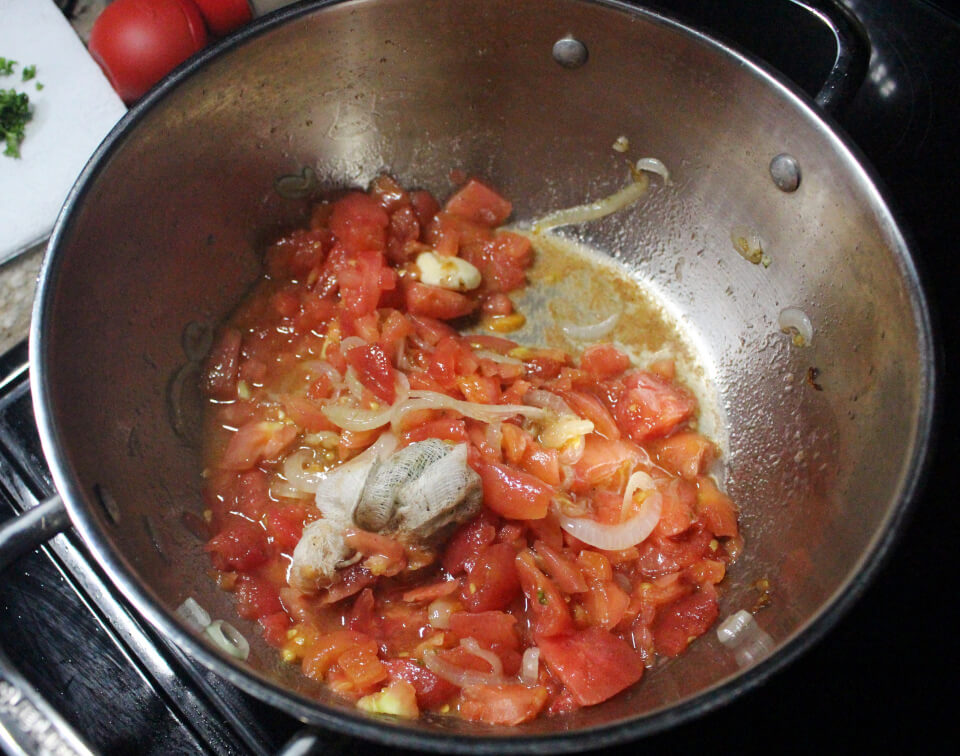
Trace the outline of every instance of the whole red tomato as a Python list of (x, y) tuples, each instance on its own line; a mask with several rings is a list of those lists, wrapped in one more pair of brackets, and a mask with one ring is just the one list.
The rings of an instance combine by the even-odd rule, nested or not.
[(107, 6), (94, 23), (88, 45), (91, 54), (103, 70), (114, 89), (127, 104), (133, 103), (175, 67), (205, 46), (208, 39), (203, 17), (193, 0), (116, 0)]
[(252, 9), (248, 0), (193, 0), (199, 9), (210, 32), (214, 35), (220, 37), (250, 21), (252, 17)]

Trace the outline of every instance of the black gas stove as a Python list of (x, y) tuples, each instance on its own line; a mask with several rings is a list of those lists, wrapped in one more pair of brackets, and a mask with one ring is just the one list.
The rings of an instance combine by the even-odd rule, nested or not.
[[(953, 189), (960, 166), (960, 11), (956, 2), (908, 0), (846, 0), (869, 34), (872, 51), (862, 87), (834, 116), (875, 167), (908, 233), (932, 304), (940, 338), (941, 422), (926, 486), (883, 570), (856, 605), (819, 644), (768, 682), (721, 709), (673, 730), (609, 752), (774, 752), (879, 753), (919, 752), (957, 731), (955, 625), (955, 541), (960, 530), (953, 421), (960, 418), (959, 394), (947, 385), (958, 372), (958, 322), (952, 313), (960, 234), (960, 204)], [(338, 735), (311, 730), (208, 673), (140, 620), (88, 556), (80, 540), (67, 533), (19, 562), (0, 579), (0, 645), (28, 680), (103, 754), (255, 754), (364, 751), (369, 745)], [(707, 29), (760, 56), (814, 95), (833, 61), (832, 37), (817, 18), (784, 0), (660, 0), (657, 7)], [(0, 520), (32, 505), (53, 491), (32, 417), (25, 344), (0, 357)]]

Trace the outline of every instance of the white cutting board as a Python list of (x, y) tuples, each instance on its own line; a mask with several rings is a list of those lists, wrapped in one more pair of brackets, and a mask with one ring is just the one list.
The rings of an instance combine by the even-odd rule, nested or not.
[[(27, 125), (20, 160), (5, 156), (0, 146), (0, 263), (46, 239), (69, 191), (88, 159), (105, 136), (127, 110), (64, 16), (52, 0), (0, 0), (0, 56), (19, 63), (12, 76), (0, 76), (0, 87), (28, 93), (33, 113), (32, 119)], [(34, 80), (22, 83), (22, 67), (35, 64), (38, 73)], [(36, 90), (37, 81), (43, 84), (43, 90)]]

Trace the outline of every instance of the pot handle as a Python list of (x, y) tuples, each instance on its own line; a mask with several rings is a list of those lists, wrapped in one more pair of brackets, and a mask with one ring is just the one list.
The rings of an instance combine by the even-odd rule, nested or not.
[(836, 57), (829, 73), (815, 99), (816, 104), (827, 113), (836, 114), (854, 98), (867, 73), (871, 51), (871, 46), (866, 30), (856, 16), (839, 0), (789, 0), (794, 4), (804, 8), (819, 18), (834, 33), (837, 49)]
[[(75, 730), (15, 668), (4, 652), (0, 649), (0, 744), (9, 752), (18, 756), (33, 756), (37, 754), (54, 754), (66, 756), (94, 756), (95, 752)], [(63, 503), (57, 494), (0, 526), (0, 574), (22, 555), (34, 549), (69, 527), (70, 521)]]

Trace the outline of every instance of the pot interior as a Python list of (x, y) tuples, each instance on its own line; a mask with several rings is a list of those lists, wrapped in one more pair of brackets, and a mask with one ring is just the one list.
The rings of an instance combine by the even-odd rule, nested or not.
[[(631, 157), (657, 156), (671, 169), (671, 186), (654, 179), (648, 197), (612, 217), (562, 232), (608, 255), (657, 293), (692, 347), (714, 398), (715, 437), (725, 448), (725, 489), (739, 503), (746, 547), (724, 583), (721, 617), (758, 604), (757, 580), (770, 581), (769, 602), (756, 618), (782, 655), (837, 603), (876, 559), (915, 481), (929, 423), (932, 363), (926, 312), (905, 244), (878, 192), (847, 146), (788, 89), (729, 50), (660, 17), (613, 4), (550, 0), (363, 0), (310, 9), (298, 8), (259, 25), (175, 77), (130, 114), (89, 167), (58, 224), (45, 266), (33, 337), (34, 385), (45, 448), (76, 525), (128, 595), (148, 617), (191, 645), (171, 611), (192, 595), (216, 617), (235, 618), (231, 599), (208, 578), (209, 560), (184, 518), (200, 512), (200, 459), (190, 391), (207, 336), (255, 280), (265, 239), (306, 217), (308, 202), (281, 198), (274, 186), (278, 176), (313, 171), (323, 191), (365, 185), (383, 170), (407, 185), (449, 195), (451, 168), (486, 178), (512, 201), (519, 221), (611, 193), (626, 181), (624, 155), (610, 148), (618, 136), (628, 137)], [(226, 675), (302, 717), (385, 738), (412, 734), (544, 735), (641, 722), (638, 732), (667, 724), (666, 710), (689, 711), (707, 694), (745, 673), (712, 632), (633, 689), (600, 706), (502, 732), (450, 721), (375, 725), (280, 662), (249, 623), (235, 621), (254, 646), (247, 665), (221, 666)], [(803, 173), (798, 190), (784, 193), (770, 180), (769, 161), (784, 151), (795, 157)], [(778, 324), (786, 308), (801, 309), (814, 325), (812, 343), (799, 348)], [(553, 58), (554, 43), (569, 35), (585, 44), (589, 59), (580, 67), (563, 67)], [(747, 234), (760, 238), (769, 267), (745, 261), (730, 239)]]

